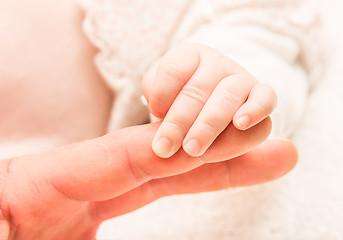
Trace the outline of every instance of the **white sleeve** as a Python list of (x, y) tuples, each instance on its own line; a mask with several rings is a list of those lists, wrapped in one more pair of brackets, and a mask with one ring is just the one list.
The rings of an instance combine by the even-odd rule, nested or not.
[[(261, 82), (269, 83), (276, 91), (278, 95), (278, 105), (272, 115), (273, 127), (271, 137), (290, 137), (302, 116), (306, 103), (308, 93), (320, 71), (321, 59), (316, 36), (316, 25), (318, 21), (314, 10), (308, 7), (309, 2), (305, 1), (260, 0), (248, 1), (199, 0), (194, 2), (189, 11), (189, 16), (184, 19), (184, 25), (179, 27), (179, 31), (174, 39), (174, 43), (185, 40), (205, 44), (222, 52), (245, 68)], [(206, 8), (203, 6), (212, 6)]]

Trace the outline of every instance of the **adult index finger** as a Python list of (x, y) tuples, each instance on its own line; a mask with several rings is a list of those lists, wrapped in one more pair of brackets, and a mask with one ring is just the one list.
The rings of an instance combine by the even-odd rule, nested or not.
[(151, 148), (151, 141), (160, 123), (143, 125), (119, 130), (99, 138), (69, 145), (46, 153), (18, 158), (12, 160), (9, 169), (10, 174), (21, 178), (22, 174), (28, 174), (35, 179), (37, 187), (42, 182), (46, 182), (70, 199), (98, 201), (112, 198), (128, 191), (152, 179), (171, 176), (187, 172), (200, 166), (206, 162), (215, 162), (229, 159), (246, 152), (263, 141), (268, 136), (271, 125), (269, 118), (247, 131), (240, 131), (231, 125), (227, 128), (209, 150), (200, 158), (189, 157), (182, 149), (169, 159), (161, 159), (154, 154)]

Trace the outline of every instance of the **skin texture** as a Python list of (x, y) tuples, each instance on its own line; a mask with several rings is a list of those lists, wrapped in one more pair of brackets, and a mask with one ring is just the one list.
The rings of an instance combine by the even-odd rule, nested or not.
[(155, 64), (145, 75), (143, 83), (144, 92), (151, 112), (154, 116), (163, 120), (162, 124), (155, 137), (152, 146), (156, 154), (161, 157), (167, 158), (173, 155), (182, 145), (184, 150), (191, 156), (201, 156), (224, 129), (232, 122), (239, 130), (245, 130), (255, 125), (270, 115), (276, 105), (277, 99), (275, 91), (268, 85), (260, 83), (241, 66), (216, 50), (201, 44), (185, 43), (172, 49)]
[(96, 50), (87, 40), (81, 29), (83, 16), (74, 1), (64, 0), (54, 2), (41, 0), (26, 1), (22, 0), (6, 1), (0, 0), (0, 30), (0, 117), (0, 142), (13, 141), (35, 138), (58, 138), (58, 144), (63, 144), (99, 136), (106, 132), (112, 99), (111, 93), (98, 73), (93, 61)]
[[(296, 149), (291, 142), (278, 140), (268, 141), (257, 147), (253, 148), (267, 137), (271, 124), (271, 120), (267, 119), (243, 133), (231, 125), (224, 131), (205, 154), (199, 158), (192, 158), (181, 149), (171, 159), (163, 159), (156, 156), (149, 145), (160, 124), (151, 124), (123, 129), (96, 139), (69, 145), (49, 152), (1, 161), (0, 170), (1, 197), (0, 208), (2, 212), (0, 219), (1, 239), (7, 239), (6, 233), (10, 233), (11, 239), (94, 239), (97, 228), (102, 221), (132, 211), (161, 197), (173, 194), (192, 193), (217, 190), (230, 187), (247, 186), (272, 180), (283, 175), (293, 168), (297, 158)], [(247, 143), (242, 146), (241, 141)]]
[(0, 160), (0, 239), (94, 239), (99, 224), (106, 219), (130, 212), (161, 197), (176, 194), (210, 191), (231, 187), (252, 185), (272, 180), (283, 175), (293, 168), (297, 158), (296, 150), (292, 142), (276, 140), (264, 142), (271, 128), (270, 118), (245, 131), (240, 131), (231, 124), (219, 135), (205, 154), (200, 157), (191, 157), (181, 149), (169, 159), (162, 159), (155, 155), (151, 147), (151, 143), (161, 123), (134, 127), (120, 130), (98, 138), (105, 132), (111, 105), (112, 96), (92, 63), (95, 50), (83, 35), (80, 27), (82, 16), (72, 1), (67, 0), (53, 1), (38, 0), (30, 1), (18, 0), (8, 1), (0, 0), (0, 15), (4, 21), (0, 21), (0, 29), (7, 29), (0, 32), (0, 63), (0, 140), (5, 142), (10, 139), (19, 142), (23, 139), (39, 136), (44, 140), (58, 135), (63, 146), (51, 151), (8, 159)]

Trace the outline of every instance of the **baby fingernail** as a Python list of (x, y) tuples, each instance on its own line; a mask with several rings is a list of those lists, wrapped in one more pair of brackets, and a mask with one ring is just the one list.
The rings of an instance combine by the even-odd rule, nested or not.
[(246, 115), (245, 115), (241, 117), (236, 121), (236, 125), (241, 129), (243, 129), (247, 128), (250, 123), (250, 117)]
[(199, 156), (201, 155), (201, 151), (202, 145), (199, 140), (195, 139), (192, 139), (187, 142), (186, 143), (183, 148), (189, 155), (194, 156)]
[(157, 141), (153, 143), (152, 148), (156, 155), (162, 158), (168, 158), (171, 152), (172, 148), (172, 144), (170, 140), (164, 137), (161, 138), (157, 140)]

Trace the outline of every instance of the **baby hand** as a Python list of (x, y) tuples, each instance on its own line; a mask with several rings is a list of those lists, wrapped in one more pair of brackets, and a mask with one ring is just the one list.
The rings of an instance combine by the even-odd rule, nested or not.
[(161, 125), (156, 134), (152, 143), (153, 152), (160, 157), (168, 158), (178, 151), (181, 146), (187, 154), (194, 157), (201, 156), (224, 129), (232, 122), (237, 129), (246, 130), (266, 118), (276, 106), (277, 98), (276, 94), (270, 86), (259, 82), (242, 67), (235, 62), (219, 52), (207, 46), (189, 43), (178, 46), (170, 51), (157, 62), (146, 74), (143, 81), (143, 91), (148, 103), (152, 115), (163, 120)]

